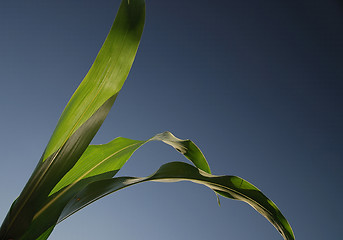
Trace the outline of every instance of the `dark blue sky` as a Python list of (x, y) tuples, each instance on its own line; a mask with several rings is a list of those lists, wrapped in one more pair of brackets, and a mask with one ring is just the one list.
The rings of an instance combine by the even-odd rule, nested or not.
[[(147, 0), (146, 26), (133, 68), (110, 114), (93, 143), (105, 143), (118, 136), (144, 140), (168, 129), (180, 138), (190, 138), (202, 149), (210, 164), (214, 174), (238, 175), (256, 185), (277, 204), (292, 226), (297, 239), (340, 239), (341, 219), (343, 140), (343, 4), (338, 0), (279, 0), (211, 1), (207, 0), (167, 1)], [(0, 110), (1, 157), (0, 192), (0, 218), (4, 217), (13, 200), (17, 197), (39, 159), (65, 105), (91, 65), (109, 30), (119, 4), (118, 0), (76, 1), (29, 1), (0, 1)], [(217, 206), (215, 195), (204, 187), (189, 183), (166, 184), (146, 183), (114, 194), (88, 207), (57, 226), (50, 239), (122, 239), (184, 239), (205, 240), (217, 237), (228, 239), (281, 239), (277, 231), (262, 217), (246, 204), (222, 198), (222, 207)], [(160, 143), (151, 143), (138, 151), (118, 175), (145, 176), (153, 172), (163, 163), (183, 159), (178, 153)]]

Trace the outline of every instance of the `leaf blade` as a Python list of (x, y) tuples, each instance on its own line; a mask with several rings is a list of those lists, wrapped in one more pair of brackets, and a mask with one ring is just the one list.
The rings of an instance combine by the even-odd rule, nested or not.
[(228, 198), (243, 201), (249, 204), (270, 222), (280, 233), (285, 240), (293, 240), (295, 239), (293, 231), (288, 222), (274, 203), (269, 199), (258, 189), (247, 181), (235, 176), (218, 176), (212, 175), (200, 170), (195, 167), (183, 162), (171, 162), (161, 166), (159, 170), (150, 176), (145, 178), (123, 177), (101, 180), (90, 184), (76, 195), (72, 201), (68, 203), (61, 215), (64, 219), (87, 205), (107, 195), (129, 186), (148, 181), (163, 182), (189, 181), (207, 186), (216, 192)]
[[(142, 33), (145, 20), (145, 4), (144, 0), (133, 0), (129, 5), (127, 1), (123, 0), (120, 7), (115, 21), (106, 40), (89, 72), (74, 94), (64, 110), (55, 130), (44, 152), (42, 157), (28, 182), (17, 200), (16, 200), (1, 227), (0, 232), (1, 239), (18, 239), (30, 224), (35, 212), (45, 200), (54, 186), (73, 165), (88, 145), (96, 133), (105, 118), (124, 82), (128, 74), (136, 54)], [(63, 151), (70, 146), (72, 156), (68, 159), (61, 156)], [(86, 123), (92, 119), (96, 119), (97, 123), (92, 126)], [(98, 111), (105, 105), (106, 110), (97, 115)], [(64, 169), (56, 167), (62, 164)], [(55, 174), (56, 168), (59, 174)], [(77, 150), (73, 149), (76, 145)], [(76, 139), (71, 140), (74, 136)]]
[(145, 19), (145, 4), (144, 0), (134, 0), (129, 4), (124, 0), (121, 4), (115, 20), (107, 37), (92, 66), (87, 74), (73, 95), (62, 113), (55, 130), (47, 146), (44, 154), (43, 161), (53, 153), (57, 151), (70, 136), (101, 106), (111, 97), (119, 92), (125, 81), (133, 63), (139, 44), (143, 30)]
[(2, 225), (0, 231), (0, 236), (6, 239), (18, 239), (26, 230), (29, 226), (36, 212), (46, 200), (50, 192), (53, 188), (75, 163), (76, 161), (82, 154), (90, 142), (97, 130), (101, 125), (112, 105), (115, 98), (111, 98), (70, 137), (58, 152), (48, 157), (46, 161), (40, 161), (20, 195), (13, 204)]
[(206, 159), (200, 149), (189, 139), (185, 140), (177, 138), (170, 132), (167, 131), (162, 133), (157, 134), (151, 138), (146, 140), (136, 140), (119, 137), (106, 144), (96, 145), (90, 145), (75, 165), (61, 180), (50, 193), (50, 196), (68, 185), (78, 181), (82, 179), (104, 173), (110, 171), (119, 171), (121, 168), (128, 160), (135, 151), (143, 145), (151, 141), (161, 141), (177, 150), (193, 163), (198, 168), (206, 172), (210, 173), (210, 168)]
[[(75, 165), (62, 179), (51, 192), (48, 199), (37, 212), (33, 218), (33, 221), (27, 234), (29, 236), (33, 236), (33, 234), (40, 234), (52, 225), (55, 225), (59, 219), (64, 207), (74, 196), (78, 192), (92, 182), (112, 178), (138, 148), (151, 141), (161, 141), (177, 149), (183, 148), (182, 154), (198, 167), (201, 167), (208, 171), (209, 168), (206, 160), (199, 148), (191, 140), (184, 140), (177, 138), (169, 132), (164, 132), (146, 140), (135, 140), (124, 138), (117, 138), (106, 144), (98, 145), (91, 145), (85, 152)], [(92, 157), (97, 159), (92, 161)], [(99, 163), (104, 165), (103, 167)]]

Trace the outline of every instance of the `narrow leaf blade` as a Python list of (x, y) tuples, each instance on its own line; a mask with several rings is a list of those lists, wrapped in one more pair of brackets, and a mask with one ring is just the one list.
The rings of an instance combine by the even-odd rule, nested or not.
[(154, 141), (161, 141), (173, 147), (183, 154), (187, 158), (198, 167), (202, 167), (209, 172), (209, 168), (207, 162), (201, 151), (192, 141), (179, 139), (169, 132), (165, 132), (156, 135), (148, 140), (135, 140), (119, 137), (106, 144), (89, 146), (82, 156), (72, 169), (66, 174), (50, 193), (49, 197), (35, 215), (32, 223), (28, 232), (28, 236), (43, 232), (49, 227), (56, 224), (59, 219), (65, 205), (83, 188), (95, 181), (112, 178), (127, 161), (136, 150), (147, 142)]
[(209, 174), (195, 167), (183, 162), (172, 162), (161, 166), (159, 170), (149, 177), (144, 178), (122, 177), (97, 181), (90, 184), (76, 195), (72, 201), (64, 208), (61, 217), (66, 217), (102, 197), (132, 185), (147, 181), (164, 182), (190, 181), (196, 183), (205, 185), (225, 197), (246, 202), (272, 223), (274, 227), (278, 230), (285, 240), (294, 240), (295, 238), (292, 230), (288, 222), (274, 203), (269, 199), (258, 189), (247, 181), (235, 176), (217, 176)]
[(121, 2), (116, 18), (108, 35), (91, 68), (88, 73), (71, 98), (64, 110), (59, 120), (55, 130), (48, 144), (44, 155), (43, 160), (59, 149), (68, 138), (74, 132), (110, 98), (119, 92), (127, 77), (133, 63), (136, 54), (143, 30), (145, 19), (145, 4), (144, 0), (133, 0), (129, 2), (125, 0)]
[(167, 132), (160, 133), (147, 140), (135, 140), (119, 137), (106, 144), (98, 145), (90, 145), (75, 165), (62, 179), (49, 194), (52, 195), (68, 185), (73, 184), (85, 178), (109, 172), (118, 172), (136, 150), (146, 143), (152, 141), (161, 141), (171, 146), (182, 154), (188, 159), (198, 168), (209, 173), (210, 173), (210, 168), (206, 159), (200, 149), (189, 139), (185, 140), (177, 138), (171, 132), (165, 131)]
[[(31, 223), (32, 219), (37, 211), (48, 197), (49, 193), (66, 172), (68, 172), (82, 154), (96, 133), (106, 116), (123, 84), (128, 74), (134, 59), (139, 44), (143, 29), (145, 14), (145, 4), (144, 0), (132, 0), (129, 5), (127, 0), (123, 0), (118, 12), (116, 19), (106, 40), (89, 72), (74, 94), (66, 107), (48, 144), (45, 151), (34, 172), (20, 195), (13, 205), (1, 227), (0, 232), (0, 239), (19, 239)], [(87, 124), (94, 120), (94, 124)]]

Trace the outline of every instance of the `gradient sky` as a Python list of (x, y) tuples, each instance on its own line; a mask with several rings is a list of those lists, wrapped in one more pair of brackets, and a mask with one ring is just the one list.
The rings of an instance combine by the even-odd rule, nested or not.
[[(131, 72), (111, 112), (93, 142), (99, 144), (120, 136), (136, 139), (146, 139), (167, 129), (180, 138), (190, 138), (200, 147), (207, 158), (214, 174), (238, 175), (254, 184), (276, 203), (292, 226), (297, 239), (341, 239), (341, 218), (343, 142), (343, 4), (338, 0), (247, 0), (241, 1), (179, 0), (169, 1), (147, 0), (146, 24), (139, 50)], [(119, 0), (45, 0), (23, 1), (0, 1), (0, 135), (1, 156), (0, 181), (0, 218), (4, 218), (10, 205), (20, 192), (40, 157), (66, 103), (90, 67), (109, 30), (120, 2)], [(217, 206), (215, 195), (205, 187), (189, 183), (145, 183), (121, 191), (94, 203), (58, 225), (49, 239), (53, 240), (98, 239), (142, 240), (149, 239), (173, 240), (177, 239), (206, 240), (213, 238), (248, 240), (282, 239), (272, 225), (245, 203), (222, 198), (222, 207)], [(163, 163), (183, 159), (180, 154), (162, 143), (150, 143), (137, 152), (117, 175), (144, 176), (151, 174)]]

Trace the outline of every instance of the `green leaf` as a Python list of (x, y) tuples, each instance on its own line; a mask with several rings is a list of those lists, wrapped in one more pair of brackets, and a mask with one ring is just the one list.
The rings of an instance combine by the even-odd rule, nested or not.
[(114, 101), (114, 98), (110, 98), (106, 103), (71, 136), (59, 151), (52, 155), (45, 161), (40, 161), (20, 195), (13, 204), (4, 221), (1, 227), (0, 236), (7, 236), (3, 239), (18, 239), (26, 230), (29, 227), (34, 216), (47, 199), (50, 192), (59, 181), (72, 167), (82, 154), (90, 142), (92, 137), (98, 129), (111, 107)]
[(46, 148), (43, 159), (44, 160), (59, 149), (70, 136), (100, 108), (107, 100), (118, 93), (122, 87), (127, 77), (133, 63), (136, 54), (143, 30), (145, 18), (145, 4), (144, 0), (132, 0), (129, 4), (127, 0), (123, 0), (118, 11), (116, 18), (110, 31), (90, 70), (71, 98), (64, 110), (59, 120), (55, 130)]
[(127, 161), (136, 150), (145, 143), (152, 141), (161, 141), (173, 147), (181, 153), (198, 167), (210, 173), (208, 164), (205, 158), (199, 149), (192, 141), (179, 139), (169, 132), (165, 132), (156, 135), (148, 140), (140, 141), (119, 137), (106, 144), (100, 145), (93, 145), (89, 146), (77, 163), (63, 178), (55, 187), (51, 192), (50, 196), (42, 206), (36, 213), (27, 235), (31, 237), (39, 234), (52, 225), (56, 224), (64, 207), (74, 196), (78, 192), (83, 188), (92, 182), (112, 178)]
[[(202, 184), (212, 189), (217, 193), (225, 197), (243, 201), (249, 204), (271, 222), (279, 231), (285, 239), (295, 239), (292, 230), (288, 223), (275, 204), (253, 185), (238, 177), (232, 176), (216, 176), (209, 174), (209, 168), (206, 160), (201, 152), (191, 140), (182, 140), (177, 138), (168, 132), (158, 134), (147, 141), (143, 141), (134, 140), (123, 138), (117, 138), (107, 144), (91, 146), (88, 148), (75, 166), (61, 181), (48, 200), (36, 216), (30, 229), (27, 236), (36, 236), (35, 233), (43, 231), (63, 220), (90, 203), (106, 195), (131, 185), (148, 181), (173, 182), (186, 180)], [(172, 146), (187, 157), (197, 166), (207, 170), (205, 171), (187, 164), (179, 162), (170, 163), (162, 166), (156, 173), (146, 178), (140, 178), (126, 177), (112, 178), (125, 163), (137, 148), (152, 140), (160, 140)], [(29, 240), (29, 238), (24, 238), (21, 240)]]
[(32, 220), (38, 209), (40, 209), (48, 197), (50, 192), (60, 180), (74, 165), (85, 150), (100, 127), (110, 109), (128, 74), (136, 54), (142, 33), (145, 19), (145, 4), (144, 0), (135, 0), (129, 1), (123, 0), (118, 11), (117, 16), (109, 33), (94, 63), (83, 81), (70, 100), (63, 112), (55, 130), (51, 138), (41, 159), (25, 187), (7, 215), (0, 230), (0, 235), (1, 239), (19, 239), (30, 225)]
[(189, 181), (207, 186), (216, 192), (228, 198), (244, 201), (250, 205), (273, 224), (276, 229), (280, 232), (284, 239), (291, 240), (295, 240), (293, 232), (288, 222), (274, 203), (269, 199), (258, 189), (247, 181), (235, 176), (215, 176), (198, 169), (195, 167), (183, 162), (172, 162), (161, 166), (161, 168), (151, 176), (145, 178), (123, 177), (102, 180), (91, 183), (76, 195), (75, 195), (73, 200), (68, 203), (61, 215), (62, 218), (66, 217), (100, 198), (124, 188), (135, 184), (148, 181), (163, 182)]
[[(28, 182), (20, 195), (12, 205), (0, 230), (0, 240), (14, 239), (19, 240), (44, 240), (48, 238), (57, 223), (94, 201), (113, 192), (135, 184), (148, 181), (167, 182), (173, 182), (186, 180), (205, 185), (224, 197), (243, 201), (249, 204), (273, 224), (285, 239), (292, 240), (294, 236), (290, 226), (275, 204), (254, 186), (241, 178), (233, 176), (217, 176), (211, 175), (210, 169), (204, 156), (194, 143), (189, 140), (180, 140), (168, 132), (162, 133), (144, 141), (133, 140), (124, 138), (116, 138), (108, 144), (88, 146), (106, 117), (127, 77), (135, 57), (143, 30), (145, 15), (145, 0), (123, 0), (113, 25), (94, 63), (83, 81), (73, 95), (63, 112), (42, 157)], [(163, 165), (157, 172), (147, 178), (124, 177), (112, 178), (139, 147), (148, 142), (158, 140), (170, 145), (180, 152), (193, 163), (195, 167), (185, 163), (174, 162)]]
[(49, 194), (52, 195), (70, 184), (74, 184), (82, 179), (93, 176), (102, 174), (108, 172), (117, 172), (126, 162), (137, 149), (144, 144), (151, 141), (161, 141), (171, 146), (181, 153), (198, 167), (198, 168), (210, 173), (210, 168), (204, 156), (198, 147), (189, 139), (185, 140), (179, 139), (169, 132), (163, 132), (147, 140), (142, 141), (119, 137), (106, 144), (98, 145), (90, 145), (75, 165), (54, 188)]
[(48, 239), (48, 238), (53, 230), (54, 228), (54, 226), (51, 227), (39, 237), (35, 240), (44, 240)]
[(37, 217), (33, 219), (33, 220), (23, 236), (17, 239), (20, 240), (29, 240), (36, 239), (40, 236), (50, 228), (55, 226), (65, 206), (73, 197), (76, 193), (80, 191), (86, 186), (90, 183), (94, 182), (98, 180), (111, 179), (112, 173), (108, 174), (100, 175), (82, 180), (76, 184), (62, 195), (58, 196), (58, 198), (56, 194), (49, 197), (47, 201), (42, 205), (44, 206), (53, 200), (53, 204), (49, 205), (45, 210), (46, 211), (41, 211)]

